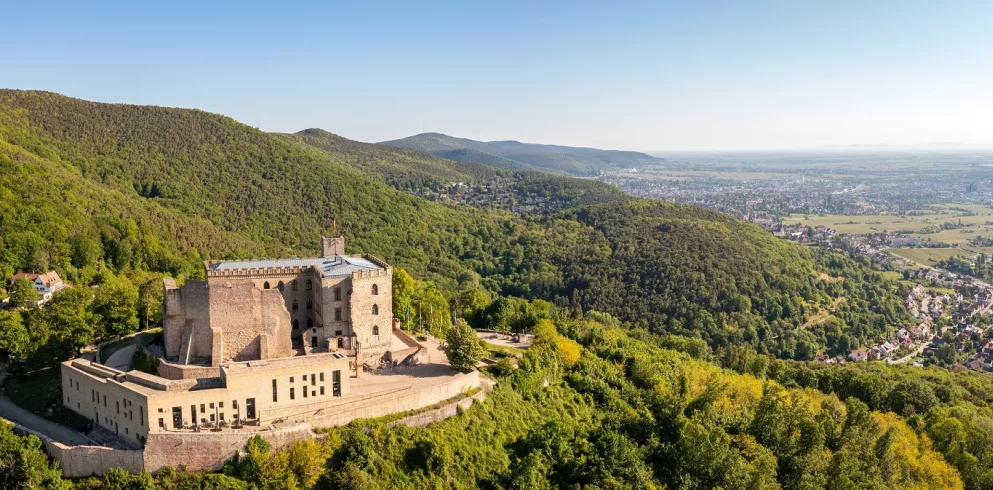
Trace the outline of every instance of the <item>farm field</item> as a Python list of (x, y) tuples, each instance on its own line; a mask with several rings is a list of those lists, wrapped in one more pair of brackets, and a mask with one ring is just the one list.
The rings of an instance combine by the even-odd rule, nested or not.
[(890, 253), (926, 265), (933, 265), (938, 262), (949, 258), (956, 255), (970, 255), (968, 252), (957, 248), (891, 248), (885, 250)]
[[(835, 229), (838, 233), (859, 234), (905, 231), (926, 240), (938, 241), (954, 245), (965, 244), (970, 240), (979, 236), (993, 236), (993, 209), (981, 205), (949, 204), (940, 207), (936, 210), (922, 210), (923, 214), (918, 216), (900, 215), (813, 215), (793, 214), (783, 220), (787, 224), (801, 223), (810, 226), (821, 225)], [(934, 233), (912, 233), (930, 226), (939, 226), (947, 222), (961, 223), (964, 228), (944, 230)], [(968, 210), (976, 215), (967, 215), (962, 210)]]

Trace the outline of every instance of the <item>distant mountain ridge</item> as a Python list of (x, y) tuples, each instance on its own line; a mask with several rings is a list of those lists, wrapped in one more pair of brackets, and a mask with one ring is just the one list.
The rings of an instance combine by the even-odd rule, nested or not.
[(664, 159), (633, 151), (605, 150), (593, 148), (524, 143), (510, 140), (485, 142), (451, 136), (439, 133), (423, 133), (401, 139), (383, 142), (379, 144), (420, 150), (444, 158), (467, 163), (478, 163), (509, 170), (536, 170), (573, 175), (594, 175), (603, 170), (648, 166), (662, 163)]

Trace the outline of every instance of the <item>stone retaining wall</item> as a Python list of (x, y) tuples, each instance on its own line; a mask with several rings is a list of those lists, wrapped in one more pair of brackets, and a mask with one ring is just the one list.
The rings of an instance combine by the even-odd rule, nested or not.
[(133, 473), (141, 472), (144, 468), (143, 451), (118, 449), (102, 446), (69, 446), (53, 440), (47, 436), (5, 419), (0, 419), (14, 425), (14, 432), (24, 436), (33, 435), (42, 440), (46, 451), (52, 458), (58, 461), (64, 477), (84, 477), (96, 474), (103, 474), (108, 468), (121, 468)]
[(180, 433), (170, 432), (149, 434), (144, 451), (144, 467), (146, 471), (153, 472), (165, 466), (177, 466), (183, 463), (188, 470), (201, 470), (216, 471), (221, 469), (223, 463), (240, 451), (251, 437), (259, 435), (271, 444), (274, 450), (288, 447), (293, 441), (314, 436), (309, 425), (304, 423), (270, 430), (246, 431), (205, 432), (193, 433), (188, 432)]

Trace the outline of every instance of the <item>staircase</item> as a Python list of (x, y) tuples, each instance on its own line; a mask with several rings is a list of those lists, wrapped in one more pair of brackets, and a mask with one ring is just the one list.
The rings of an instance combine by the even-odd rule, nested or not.
[(190, 364), (192, 344), (193, 326), (192, 322), (188, 322), (184, 323), (181, 341), (178, 363), (184, 365)]

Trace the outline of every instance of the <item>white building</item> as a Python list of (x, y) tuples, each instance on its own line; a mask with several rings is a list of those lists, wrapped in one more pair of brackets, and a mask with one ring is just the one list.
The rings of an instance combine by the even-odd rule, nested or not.
[(21, 279), (27, 279), (32, 282), (39, 295), (39, 299), (35, 304), (27, 305), (36, 307), (44, 304), (50, 300), (54, 293), (66, 287), (59, 275), (53, 270), (43, 274), (29, 273), (19, 273), (14, 275), (11, 279), (10, 284)]

